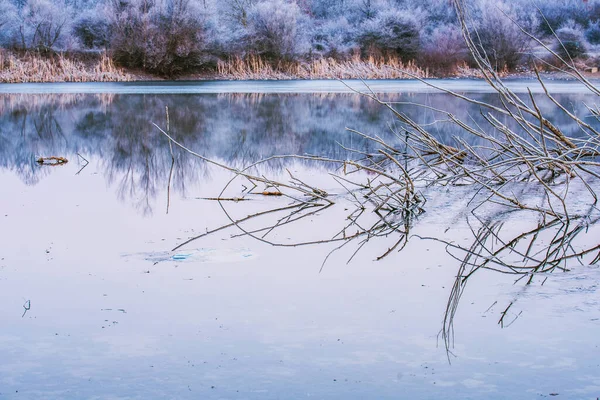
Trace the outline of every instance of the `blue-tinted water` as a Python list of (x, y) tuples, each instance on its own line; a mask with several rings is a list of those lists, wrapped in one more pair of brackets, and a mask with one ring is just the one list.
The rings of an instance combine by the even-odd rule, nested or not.
[[(345, 131), (346, 127), (396, 140), (394, 116), (373, 101), (347, 91), (337, 82), (300, 82), (31, 85), (0, 85), (0, 151), (0, 399), (147, 399), (151, 398), (268, 399), (295, 398), (338, 399), (535, 399), (539, 398), (594, 399), (600, 395), (600, 305), (597, 292), (600, 276), (597, 268), (584, 266), (527, 287), (514, 284), (514, 277), (483, 271), (467, 288), (454, 323), (455, 339), (449, 355), (439, 334), (458, 263), (448, 256), (442, 243), (413, 239), (402, 253), (374, 261), (390, 244), (376, 241), (346, 264), (354, 249), (333, 254), (320, 272), (331, 246), (274, 247), (228, 229), (203, 238), (174, 254), (169, 250), (186, 239), (230, 222), (215, 200), (232, 174), (197, 160), (176, 149), (169, 200), (166, 195), (172, 158), (167, 141), (150, 122), (166, 127), (165, 107), (169, 108), (170, 132), (189, 148), (216, 160), (238, 167), (275, 154), (319, 154), (338, 158), (346, 156), (340, 145), (361, 149), (373, 145)], [(369, 82), (421, 123), (431, 123), (440, 117), (407, 104), (416, 102), (447, 110), (464, 119), (480, 120), (480, 109), (455, 102), (451, 97), (418, 88), (414, 82)], [(414, 233), (430, 236), (447, 233), (456, 242), (468, 244), (472, 234), (460, 219), (465, 195), (443, 189), (430, 194), (429, 205), (444, 211), (425, 213)], [(283, 244), (322, 236), (345, 218), (350, 203), (341, 198), (336, 206), (296, 225), (286, 225), (268, 238)], [(332, 170), (313, 163), (282, 160), (265, 169), (270, 175), (285, 176), (285, 170), (334, 192), (328, 175)], [(251, 196), (251, 201), (223, 203), (234, 219), (268, 207), (285, 207), (291, 200), (274, 196)], [(561, 81), (559, 100), (581, 112), (596, 99)], [(477, 81), (443, 81), (484, 101), (496, 101)], [(47, 155), (69, 158), (65, 166), (39, 166), (34, 160)], [(457, 132), (441, 121), (432, 128), (443, 141), (450, 141)], [(498, 324), (501, 314), (512, 301), (507, 320), (515, 322), (503, 330)], [(511, 224), (516, 233), (528, 220)], [(554, 115), (562, 127), (568, 119)]]

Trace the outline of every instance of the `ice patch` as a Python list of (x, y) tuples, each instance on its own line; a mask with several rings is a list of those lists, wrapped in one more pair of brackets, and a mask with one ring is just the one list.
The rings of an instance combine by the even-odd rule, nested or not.
[(187, 250), (184, 252), (175, 252), (167, 251), (127, 254), (123, 257), (129, 257), (140, 258), (155, 263), (171, 262), (184, 263), (228, 263), (244, 261), (256, 258), (258, 256), (247, 248), (197, 248), (199, 249)]

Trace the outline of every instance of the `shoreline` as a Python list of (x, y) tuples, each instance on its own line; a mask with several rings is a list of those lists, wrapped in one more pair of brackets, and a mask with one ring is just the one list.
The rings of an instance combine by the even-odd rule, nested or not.
[[(65, 79), (28, 79), (16, 80), (3, 79), (0, 72), (0, 85), (37, 84), (114, 83), (157, 83), (176, 82), (180, 83), (195, 82), (280, 82), (303, 81), (307, 82), (322, 81), (337, 81), (356, 80), (379, 81), (411, 81), (418, 82), (422, 79), (428, 81), (461, 80), (484, 81), (482, 77), (475, 74), (458, 75), (454, 74), (424, 77), (382, 78), (371, 78), (350, 74), (344, 77), (320, 76), (309, 77), (285, 76), (280, 75), (259, 77), (232, 77), (228, 75), (211, 74), (193, 74), (170, 78), (165, 78), (133, 71), (123, 70), (122, 75), (112, 77), (104, 76), (100, 79), (91, 78), (87, 79), (77, 76)], [(538, 81), (534, 72), (516, 72), (501, 75), (501, 79), (505, 81), (523, 80)], [(575, 78), (563, 73), (547, 72), (540, 72), (540, 77), (544, 80), (572, 82), (578, 82)], [(583, 73), (584, 77), (595, 80), (600, 78), (600, 73)]]
[[(218, 63), (216, 70), (183, 74), (177, 77), (167, 78), (136, 70), (116, 66), (110, 57), (103, 53), (86, 58), (79, 55), (58, 54), (48, 57), (31, 54), (20, 55), (0, 49), (0, 84), (31, 83), (50, 83), (149, 82), (157, 83), (164, 82), (256, 81), (275, 82), (292, 81), (363, 80), (458, 80), (462, 79), (483, 80), (480, 71), (464, 65), (457, 65), (452, 72), (435, 74), (413, 62), (403, 63), (396, 59), (356, 58), (344, 61), (329, 59), (322, 59), (310, 62), (301, 62), (277, 69), (263, 62), (250, 59), (246, 61), (235, 60)], [(537, 80), (534, 71), (499, 72), (502, 79), (510, 80), (521, 79)], [(574, 80), (566, 74), (557, 72), (539, 72), (545, 80)], [(600, 73), (584, 72), (587, 78), (600, 78)]]
[[(204, 80), (154, 81), (102, 82), (84, 82), (4, 83), (0, 84), (0, 94), (278, 94), (348, 94), (360, 92), (372, 92), (382, 94), (407, 93), (441, 93), (448, 91), (466, 93), (495, 93), (494, 89), (484, 80), (471, 78), (427, 79), (422, 82), (416, 79), (390, 80), (359, 80), (355, 79), (339, 80), (328, 79), (300, 80)], [(569, 80), (548, 78), (543, 83), (552, 94), (583, 94), (589, 92), (583, 84)], [(504, 79), (507, 88), (518, 94), (526, 94), (530, 91), (537, 94), (544, 94), (544, 89), (535, 78), (516, 77)], [(596, 78), (591, 81), (600, 83)]]

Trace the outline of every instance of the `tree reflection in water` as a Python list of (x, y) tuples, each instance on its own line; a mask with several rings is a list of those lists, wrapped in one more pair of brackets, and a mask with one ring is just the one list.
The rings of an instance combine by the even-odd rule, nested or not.
[[(593, 123), (583, 122), (578, 113), (565, 110), (554, 97), (548, 94), (546, 99), (556, 104), (560, 112), (551, 114), (566, 117), (566, 124), (558, 118), (547, 118), (539, 100), (531, 96), (531, 103), (525, 103), (506, 88), (495, 75), (489, 80), (500, 87), (501, 105), (465, 97), (453, 92), (449, 95), (482, 109), (480, 121), (460, 118), (444, 109), (404, 102), (390, 102), (370, 93), (365, 96), (388, 108), (399, 121), (393, 140), (353, 131), (357, 140), (366, 140), (367, 146), (339, 146), (346, 151), (345, 157), (336, 159), (327, 155), (303, 156), (296, 154), (272, 156), (244, 168), (223, 167), (253, 184), (251, 191), (242, 190), (243, 196), (254, 194), (253, 189), (261, 184), (292, 201), (291, 205), (274, 207), (239, 218), (234, 217), (220, 204), (231, 223), (186, 241), (177, 248), (218, 230), (234, 227), (246, 235), (275, 246), (291, 247), (328, 243), (337, 245), (332, 252), (352, 243), (357, 244), (349, 262), (370, 240), (396, 238), (378, 260), (404, 248), (411, 238), (428, 239), (444, 243), (450, 256), (461, 263), (448, 301), (441, 334), (449, 354), (453, 338), (453, 324), (459, 303), (468, 281), (480, 269), (518, 276), (515, 282), (524, 281), (528, 285), (556, 270), (567, 271), (578, 263), (597, 263), (600, 259), (600, 246), (595, 235), (600, 215), (596, 206), (600, 147), (597, 114)], [(440, 185), (450, 191), (467, 186), (466, 223), (473, 237), (472, 245), (464, 247), (442, 234), (431, 236), (413, 233), (418, 217), (424, 212), (425, 202)], [(291, 243), (266, 237), (287, 224), (297, 224), (345, 200), (353, 203), (342, 227), (318, 238), (312, 233), (308, 239), (296, 239)], [(343, 189), (340, 194), (331, 196), (325, 190), (291, 174), (287, 179), (266, 177), (262, 164), (274, 160), (310, 162), (337, 168), (333, 178)], [(408, 105), (446, 115), (446, 122), (462, 133), (451, 142), (431, 127), (444, 124), (425, 122), (400, 107)], [(193, 151), (157, 126), (160, 131), (182, 149), (203, 160), (217, 164), (206, 156)], [(511, 325), (504, 319), (514, 302), (510, 302), (502, 312), (498, 323), (502, 326)], [(450, 203), (464, 200), (450, 192)], [(445, 209), (429, 208), (435, 213), (444, 213)], [(579, 134), (573, 134), (573, 124), (579, 128)], [(233, 180), (226, 185), (221, 194), (225, 193)]]
[[(399, 142), (390, 130), (396, 123), (392, 115), (382, 112), (381, 107), (368, 99), (354, 94), (244, 94), (166, 95), (64, 94), (5, 94), (0, 96), (0, 167), (13, 171), (27, 184), (35, 184), (52, 172), (35, 164), (35, 157), (46, 155), (61, 155), (75, 161), (77, 153), (100, 164), (109, 184), (117, 185), (120, 199), (137, 205), (149, 214), (151, 201), (168, 178), (171, 162), (171, 156), (164, 138), (148, 122), (164, 122), (166, 105), (170, 108), (172, 134), (177, 140), (211, 158), (221, 160), (229, 165), (240, 166), (277, 154), (317, 154), (341, 160), (348, 155), (343, 147), (373, 151), (377, 145), (362, 137), (348, 134), (344, 128), (348, 127), (370, 135), (380, 135), (393, 143)], [(410, 103), (423, 103), (435, 108), (444, 107), (459, 118), (472, 119), (477, 123), (484, 122), (477, 107), (451, 102), (446, 94), (409, 94), (387, 95), (386, 100)], [(185, 196), (187, 183), (209, 178), (209, 171), (203, 163), (175, 152), (173, 191)], [(465, 135), (454, 124), (439, 122), (431, 126), (431, 132), (443, 142), (450, 143), (456, 135)], [(437, 120), (439, 116), (411, 104), (402, 104), (401, 109), (424, 126)], [(576, 124), (570, 123), (565, 115), (559, 114), (551, 116), (572, 135), (582, 135)], [(577, 105), (577, 112), (584, 112), (585, 95), (557, 96), (563, 102)], [(499, 103), (495, 94), (479, 94), (474, 98), (492, 103)], [(287, 161), (279, 159), (279, 165), (271, 163), (271, 168), (283, 168)], [(549, 101), (540, 98), (540, 107), (550, 107)], [(471, 144), (478, 141), (468, 138)]]
[[(461, 215), (470, 214), (468, 221), (474, 240), (468, 248), (452, 242), (452, 232), (432, 238), (446, 244), (450, 254), (460, 261), (460, 269), (449, 299), (443, 334), (447, 347), (452, 342), (452, 322), (469, 277), (483, 269), (518, 275), (520, 280), (530, 284), (541, 274), (570, 267), (574, 261), (596, 262), (599, 247), (585, 232), (596, 229), (598, 217), (593, 194), (598, 180), (593, 173), (577, 181), (557, 168), (540, 165), (542, 178), (504, 169), (500, 177), (481, 172), (484, 165), (501, 153), (488, 143), (504, 136), (503, 128), (518, 129), (519, 125), (510, 115), (496, 113), (491, 120), (479, 104), (460, 102), (448, 94), (400, 94), (384, 96), (376, 100), (393, 103), (396, 114), (385, 112), (377, 101), (354, 94), (101, 95), (67, 94), (59, 95), (0, 95), (0, 166), (17, 174), (25, 183), (33, 186), (53, 171), (35, 164), (37, 156), (57, 155), (76, 160), (78, 152), (97, 165), (122, 201), (131, 203), (145, 215), (152, 213), (152, 200), (166, 189), (172, 167), (172, 191), (185, 197), (188, 185), (212, 179), (208, 164), (175, 147), (172, 158), (167, 139), (149, 121), (164, 125), (166, 106), (170, 112), (170, 135), (179, 144), (239, 170), (264, 158), (270, 161), (243, 173), (281, 178), (286, 169), (298, 165), (333, 173), (340, 195), (325, 195), (303, 175), (288, 175), (285, 188), (274, 178), (270, 185), (290, 196), (285, 205), (278, 204), (276, 217), (266, 209), (240, 218), (231, 216), (230, 227), (267, 242), (272, 231), (302, 222), (331, 206), (325, 199), (353, 204), (345, 220), (328, 235), (306, 238), (292, 245), (335, 242), (334, 250), (353, 242), (356, 246), (350, 257), (373, 239), (391, 241), (380, 258), (404, 247), (411, 237), (430, 235), (419, 230), (418, 218), (436, 196), (447, 196), (446, 211), (468, 200)], [(568, 113), (552, 113), (546, 118), (566, 136), (584, 144), (586, 132)], [(554, 96), (562, 104), (570, 104), (573, 115), (586, 115), (591, 97), (582, 94)], [(473, 100), (496, 106), (503, 106), (497, 94), (475, 94)], [(456, 121), (463, 121), (475, 129), (493, 123), (495, 128), (483, 135), (473, 135)], [(439, 183), (454, 190), (468, 184), (475, 191), (446, 195), (436, 190)], [(504, 165), (515, 167), (520, 152), (508, 152), (501, 155)], [(551, 99), (539, 95), (535, 105), (545, 112), (554, 106)], [(505, 228), (516, 221), (527, 228), (517, 232)], [(573, 202), (557, 192), (566, 184)], [(573, 206), (575, 210), (559, 210), (563, 201)], [(595, 118), (588, 121), (593, 130), (600, 125)], [(522, 219), (523, 207), (531, 216)], [(279, 154), (296, 155), (292, 157), (272, 157)], [(355, 133), (345, 131), (346, 127), (357, 129)], [(520, 151), (531, 151), (524, 143)], [(443, 108), (445, 115), (435, 112)], [(316, 195), (304, 196), (312, 190)]]

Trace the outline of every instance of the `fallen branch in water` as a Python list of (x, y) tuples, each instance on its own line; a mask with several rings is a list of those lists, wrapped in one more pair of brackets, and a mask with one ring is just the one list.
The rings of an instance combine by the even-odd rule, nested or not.
[[(376, 259), (380, 259), (405, 248), (411, 238), (434, 240), (445, 244), (448, 256), (460, 264), (447, 302), (441, 334), (449, 355), (454, 333), (453, 324), (461, 298), (471, 277), (483, 270), (512, 275), (528, 285), (538, 276), (556, 271), (566, 271), (574, 265), (600, 262), (600, 245), (597, 236), (583, 240), (587, 231), (600, 226), (597, 191), (600, 178), (600, 113), (589, 107), (591, 115), (583, 118), (559, 103), (549, 92), (538, 74), (538, 83), (553, 109), (545, 112), (531, 90), (526, 96), (520, 96), (508, 88), (495, 70), (470, 26), (462, 0), (454, 0), (465, 40), (486, 81), (498, 97), (498, 103), (490, 103), (442, 88), (413, 76), (427, 85), (480, 108), (482, 121), (462, 120), (449, 112), (422, 106), (465, 135), (445, 141), (434, 133), (433, 124), (419, 124), (402, 111), (401, 103), (387, 102), (371, 91), (359, 93), (386, 107), (397, 119), (396, 138), (390, 141), (353, 130), (348, 131), (368, 141), (376, 150), (344, 148), (347, 155), (346, 160), (308, 155), (283, 155), (270, 157), (239, 169), (213, 161), (179, 144), (167, 132), (154, 125), (174, 143), (194, 156), (232, 172), (233, 176), (216, 198), (230, 223), (190, 239), (175, 248), (226, 228), (238, 228), (238, 236), (249, 236), (274, 246), (290, 247), (317, 244), (332, 244), (336, 246), (326, 257), (352, 243), (357, 246), (349, 261), (372, 239), (393, 238), (392, 244)], [(469, 245), (463, 245), (439, 235), (430, 237), (411, 235), (413, 225), (424, 212), (428, 195), (438, 189), (453, 190), (465, 186), (466, 205), (464, 214), (472, 240)], [(264, 176), (258, 167), (271, 161), (284, 159), (302, 161), (337, 167), (337, 173), (331, 174), (342, 194), (333, 194), (290, 175), (290, 181), (278, 181)], [(287, 242), (266, 237), (281, 227), (303, 221), (330, 207), (342, 196), (351, 204), (340, 229), (327, 237), (321, 232), (310, 231), (311, 238)], [(222, 203), (223, 194), (238, 176), (247, 179), (254, 186), (246, 193), (280, 197), (293, 203), (235, 219)], [(571, 134), (555, 113), (578, 127), (579, 135)], [(512, 303), (502, 312), (499, 324), (505, 328), (515, 321), (504, 321)], [(515, 233), (513, 221), (523, 222)], [(267, 187), (253, 192), (260, 182)], [(248, 228), (246, 224), (251, 221), (259, 225)], [(586, 87), (591, 84), (581, 78)]]
[[(175, 163), (175, 158), (173, 152), (173, 148), (171, 139), (169, 137), (169, 146), (171, 158), (171, 163), (170, 167), (168, 180), (167, 185), (167, 195), (166, 210), (166, 214), (170, 213), (169, 212), (170, 204), (170, 193), (173, 171)], [(168, 134), (170, 131), (170, 126), (169, 113), (168, 106), (165, 107), (166, 119), (166, 130)]]

